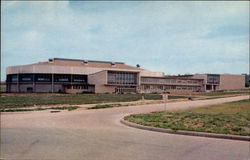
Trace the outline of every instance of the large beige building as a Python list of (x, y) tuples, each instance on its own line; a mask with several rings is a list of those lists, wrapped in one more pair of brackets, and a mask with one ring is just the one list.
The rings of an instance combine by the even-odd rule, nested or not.
[[(146, 93), (177, 92), (196, 92), (223, 89), (239, 89), (243, 88), (242, 85), (246, 82), (238, 75), (214, 75), (212, 85), (210, 82), (211, 75), (194, 75), (190, 77), (165, 76), (163, 72), (156, 72), (143, 69), (138, 65), (133, 67), (122, 62), (94, 61), (90, 60), (69, 59), (57, 58), (53, 58), (45, 62), (41, 62), (27, 65), (17, 66), (12, 66), (7, 68), (7, 92), (25, 92), (32, 93), (30, 92), (61, 93), (136, 93)], [(219, 77), (219, 81), (217, 82), (216, 76)]]

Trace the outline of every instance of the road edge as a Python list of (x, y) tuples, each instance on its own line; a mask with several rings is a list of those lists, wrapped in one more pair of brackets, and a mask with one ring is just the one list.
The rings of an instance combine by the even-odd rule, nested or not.
[(191, 136), (197, 136), (202, 137), (215, 138), (226, 139), (233, 140), (250, 141), (250, 136), (241, 136), (231, 135), (219, 134), (203, 132), (188, 131), (180, 130), (176, 130), (160, 128), (152, 127), (148, 126), (144, 126), (139, 124), (134, 123), (124, 120), (124, 118), (123, 118), (119, 121), (123, 124), (127, 126), (135, 128), (140, 129), (151, 131), (161, 132), (164, 133), (175, 134)]

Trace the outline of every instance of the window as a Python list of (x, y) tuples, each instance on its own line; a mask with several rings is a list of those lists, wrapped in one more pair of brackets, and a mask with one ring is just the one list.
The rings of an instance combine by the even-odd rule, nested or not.
[(38, 82), (51, 82), (52, 80), (52, 74), (36, 74), (35, 77), (35, 81)]
[(13, 75), (11, 79), (12, 82), (17, 82), (18, 80), (18, 79), (17, 75)]
[(19, 77), (20, 82), (32, 82), (33, 80), (33, 74), (20, 74)]
[(87, 80), (87, 75), (72, 75), (72, 82), (80, 82), (84, 83), (85, 82), (86, 84)]
[(71, 80), (71, 75), (65, 74), (55, 74), (54, 77), (54, 82), (70, 82)]
[(108, 83), (111, 84), (137, 84), (137, 73), (124, 72), (120, 72), (110, 71), (108, 73)]
[(220, 78), (219, 75), (208, 75), (207, 78), (207, 83), (219, 84), (218, 83), (220, 82)]

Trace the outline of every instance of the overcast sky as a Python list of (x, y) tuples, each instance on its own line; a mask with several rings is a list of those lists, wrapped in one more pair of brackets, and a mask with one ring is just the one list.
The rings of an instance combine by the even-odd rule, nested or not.
[(140, 64), (142, 68), (164, 72), (168, 74), (217, 73), (229, 73), (234, 74), (249, 73), (249, 2), (245, 1), (235, 2), (204, 2), (142, 1), (133, 2), (133, 1), (122, 2), (114, 1), (109, 2), (95, 1), (91, 2), (81, 1), (47, 1), (43, 2), (35, 1), (30, 2), (4, 1), (1, 6), (1, 79), (4, 80), (6, 75), (5, 71), (7, 66), (27, 64), (43, 61), (53, 57), (113, 61), (121, 61), (127, 64), (132, 65)]

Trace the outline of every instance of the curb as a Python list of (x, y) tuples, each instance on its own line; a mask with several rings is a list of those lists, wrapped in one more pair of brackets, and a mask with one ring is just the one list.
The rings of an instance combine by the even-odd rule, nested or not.
[(206, 137), (211, 138), (213, 138), (228, 139), (233, 140), (250, 141), (250, 137), (248, 136), (238, 136), (232, 135), (218, 134), (203, 132), (196, 132), (190, 131), (178, 130), (166, 129), (153, 127), (145, 126), (138, 124), (127, 121), (123, 119), (120, 120), (121, 123), (130, 127), (132, 127), (145, 130), (152, 131), (167, 133), (172, 134), (176, 134), (192, 136)]

